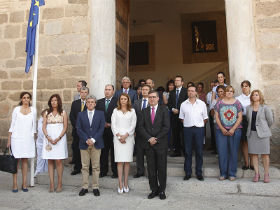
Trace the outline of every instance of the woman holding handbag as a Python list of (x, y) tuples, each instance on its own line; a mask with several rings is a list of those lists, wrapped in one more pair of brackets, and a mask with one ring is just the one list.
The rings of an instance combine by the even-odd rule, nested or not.
[[(34, 138), (36, 133), (36, 110), (31, 106), (30, 102), (32, 98), (31, 94), (28, 92), (22, 92), (20, 95), (20, 100), (19, 106), (15, 107), (12, 114), (12, 120), (11, 125), (9, 131), (7, 147), (11, 147), (12, 153), (16, 159), (21, 160), (22, 164), (22, 192), (28, 192), (27, 185), (27, 180), (28, 158), (35, 158), (35, 142)], [(18, 192), (17, 179), (17, 173), (13, 175), (13, 187), (12, 192)], [(18, 165), (19, 167), (19, 160)]]

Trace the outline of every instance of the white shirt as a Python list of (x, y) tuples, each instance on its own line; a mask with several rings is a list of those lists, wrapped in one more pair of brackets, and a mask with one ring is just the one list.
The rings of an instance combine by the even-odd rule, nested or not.
[(239, 100), (242, 106), (243, 115), (246, 115), (246, 107), (250, 105), (250, 93), (247, 97), (245, 94), (241, 94), (241, 95), (235, 98), (238, 100)]
[(150, 106), (151, 110), (150, 109), (152, 115), (152, 107), (156, 108), (154, 109), (155, 115), (158, 107), (158, 103), (156, 106)]
[[(87, 110), (88, 118), (89, 120), (90, 118), (89, 112), (90, 113), (91, 111), (92, 114), (92, 118), (93, 118), (95, 110), (93, 109), (92, 111)], [(91, 138), (91, 141), (94, 143), (97, 141), (93, 138)]]
[(176, 94), (177, 94), (177, 90), (179, 90), (178, 96), (180, 94), (182, 87), (182, 86), (178, 88), (176, 88), (175, 92), (176, 90)]
[(199, 127), (204, 127), (204, 120), (208, 119), (207, 109), (206, 105), (202, 100), (198, 99), (197, 98), (194, 104), (192, 104), (188, 99), (181, 104), (179, 118), (182, 119), (183, 119), (184, 127), (190, 127), (194, 126)]
[(211, 91), (207, 93), (207, 95), (206, 99), (207, 105), (211, 105), (212, 91)]
[(144, 99), (146, 99), (146, 108), (147, 108), (149, 104), (148, 103), (148, 98), (142, 98), (141, 109), (141, 111), (144, 103)]
[(129, 87), (128, 89), (123, 88), (123, 92), (124, 94), (127, 89), (127, 93), (127, 95), (129, 91)]

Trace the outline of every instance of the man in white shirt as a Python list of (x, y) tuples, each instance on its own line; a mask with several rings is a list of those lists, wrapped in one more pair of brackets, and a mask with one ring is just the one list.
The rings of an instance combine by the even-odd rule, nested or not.
[(203, 144), (204, 140), (205, 130), (204, 126), (207, 121), (208, 117), (207, 112), (207, 108), (205, 103), (196, 97), (197, 93), (195, 85), (188, 88), (188, 99), (181, 104), (180, 112), (179, 117), (182, 121), (184, 125), (184, 130), (185, 156), (185, 160), (184, 169), (186, 174), (183, 180), (190, 180), (192, 173), (192, 146), (194, 142), (195, 147), (196, 157), (196, 175), (198, 180), (203, 181), (204, 179), (202, 174), (203, 156)]

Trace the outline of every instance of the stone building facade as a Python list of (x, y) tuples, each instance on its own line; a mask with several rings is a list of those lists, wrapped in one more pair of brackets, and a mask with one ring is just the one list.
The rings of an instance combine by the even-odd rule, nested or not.
[[(110, 82), (117, 85), (120, 78), (128, 73), (129, 0), (65, 0), (53, 1), (45, 0), (46, 5), (41, 7), (38, 80), (37, 103), (38, 112), (47, 106), (47, 101), (51, 94), (58, 93), (62, 96), (64, 108), (69, 113), (70, 105), (76, 90), (76, 82), (81, 79), (89, 81), (92, 94), (102, 97), (103, 85)], [(230, 80), (235, 86), (239, 86), (240, 81), (252, 76), (255, 86), (263, 90), (267, 104), (273, 108), (276, 121), (273, 127), (272, 150), (272, 157), (279, 162), (280, 136), (279, 103), (278, 90), (280, 83), (280, 0), (224, 0), (227, 23)], [(26, 55), (25, 51), (26, 31), (30, 5), (30, 0), (0, 0), (0, 7), (0, 140), (6, 140), (13, 107), (19, 103), (19, 93), (24, 90), (32, 92), (32, 67), (29, 74), (24, 73)], [(105, 43), (101, 43), (102, 35), (108, 40), (105, 47), (107, 51), (99, 51)], [(106, 17), (114, 17), (114, 20), (110, 19)], [(71, 129), (67, 129), (69, 135)]]

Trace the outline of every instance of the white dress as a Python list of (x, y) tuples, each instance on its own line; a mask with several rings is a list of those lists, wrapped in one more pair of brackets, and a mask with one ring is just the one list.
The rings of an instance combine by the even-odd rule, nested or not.
[[(111, 127), (114, 137), (114, 148), (115, 162), (133, 162), (133, 153), (135, 141), (134, 139), (134, 135), (136, 124), (137, 119), (136, 114), (134, 109), (130, 109), (132, 110), (125, 113), (124, 114), (121, 110), (117, 110), (117, 108), (115, 108), (112, 115), (111, 120)], [(116, 135), (118, 133), (121, 135), (128, 133), (129, 135), (126, 140), (126, 144), (122, 144), (119, 140)]]
[(10, 132), (12, 133), (11, 138), (11, 146), (12, 152), (15, 158), (34, 158), (35, 156), (35, 148), (34, 133), (36, 133), (36, 111), (37, 110), (30, 106), (31, 112), (27, 114), (26, 115), (21, 113), (20, 110), (21, 106), (17, 106), (13, 111), (12, 116), (12, 120), (11, 125), (9, 131)]
[(37, 136), (38, 136), (36, 141), (37, 157), (37, 161), (35, 175), (33, 176), (35, 176), (39, 173), (47, 172), (48, 170), (48, 161), (44, 159), (42, 159), (42, 152), (44, 141), (44, 134), (42, 130), (43, 121), (43, 117), (39, 117), (41, 118), (38, 121), (38, 129)]
[[(44, 141), (42, 153), (42, 159), (49, 159), (53, 160), (58, 159), (64, 159), (68, 158), (67, 140), (66, 135), (65, 133), (64, 136), (60, 139), (56, 145), (49, 143), (51, 146), (53, 148), (49, 151), (46, 150), (46, 145), (48, 144), (48, 140), (44, 136)], [(46, 126), (47, 133), (50, 138), (54, 140), (54, 139), (58, 138), (61, 133), (63, 129), (63, 124), (64, 118), (62, 117), (66, 114), (64, 110), (63, 112), (60, 116), (58, 113), (55, 117), (51, 112), (47, 117), (47, 128)]]

